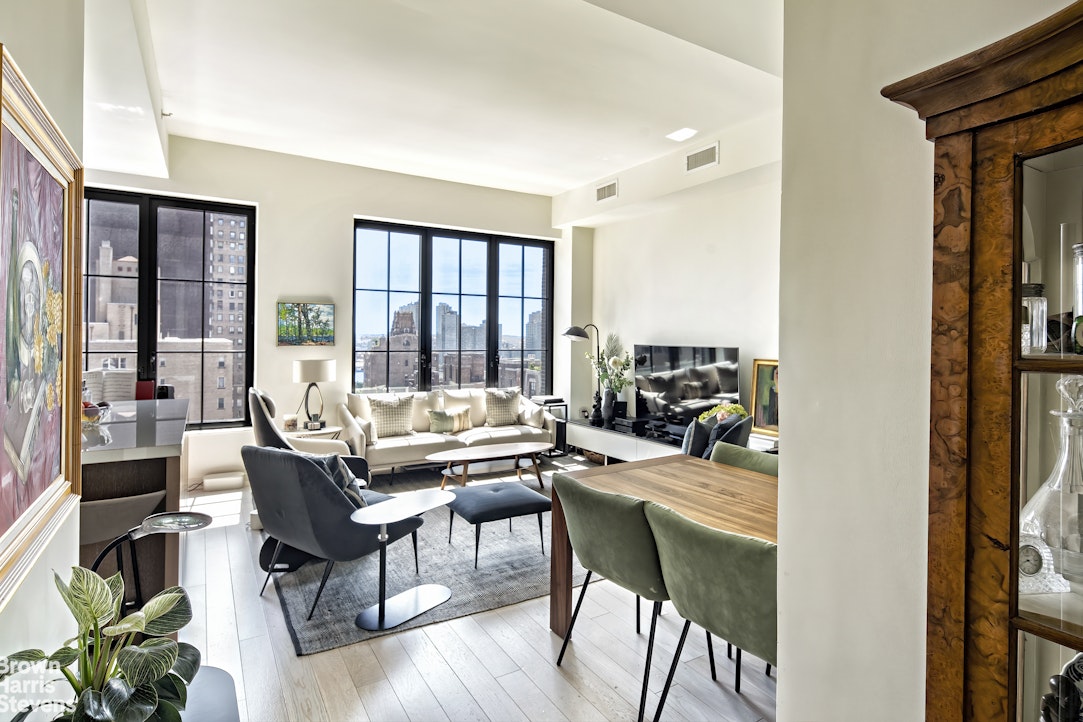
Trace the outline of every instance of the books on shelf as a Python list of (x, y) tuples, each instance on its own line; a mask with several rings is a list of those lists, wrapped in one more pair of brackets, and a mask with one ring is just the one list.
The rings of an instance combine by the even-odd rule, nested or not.
[(563, 398), (559, 396), (547, 395), (536, 395), (531, 397), (531, 401), (540, 405), (546, 405), (551, 404), (564, 403)]

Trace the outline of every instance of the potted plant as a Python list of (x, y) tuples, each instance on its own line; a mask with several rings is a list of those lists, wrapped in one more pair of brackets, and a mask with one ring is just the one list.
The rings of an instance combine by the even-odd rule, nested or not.
[(746, 409), (740, 403), (727, 403), (717, 405), (699, 415), (698, 420), (711, 426), (727, 416), (735, 414), (742, 419), (749, 415)]
[(106, 579), (83, 567), (73, 567), (70, 583), (66, 583), (54, 572), (56, 586), (78, 625), (78, 634), (49, 656), (39, 649), (24, 650), (8, 656), (0, 672), (0, 681), (29, 664), (44, 662), (61, 672), (74, 691), (74, 701), (37, 703), (22, 710), (12, 718), (12, 722), (23, 720), (37, 707), (59, 705), (63, 711), (53, 719), (104, 722), (143, 722), (149, 719), (180, 722), (179, 710), (185, 707), (188, 688), (200, 666), (200, 653), (194, 646), (168, 638), (192, 619), (191, 603), (183, 587), (171, 587), (155, 595), (139, 610), (123, 615), (124, 583), (120, 572)]
[(586, 356), (594, 368), (603, 392), (601, 410), (604, 425), (608, 428), (613, 427), (614, 407), (617, 396), (624, 388), (632, 383), (630, 378), (626, 374), (628, 370), (632, 368), (632, 360), (629, 354), (623, 350), (619, 338), (616, 334), (608, 334), (605, 346), (598, 358), (594, 358), (588, 351)]

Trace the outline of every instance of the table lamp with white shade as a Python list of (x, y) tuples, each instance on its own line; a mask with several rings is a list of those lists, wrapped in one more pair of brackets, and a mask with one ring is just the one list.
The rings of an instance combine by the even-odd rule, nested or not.
[[(322, 429), (326, 423), (322, 418), (324, 404), (322, 394), (317, 386), (317, 382), (330, 382), (335, 380), (336, 371), (335, 360), (331, 359), (305, 359), (293, 361), (293, 381), (299, 383), (308, 383), (302, 402), (305, 412), (306, 421), (304, 425), (306, 429)], [(317, 411), (313, 412), (310, 405), (313, 390), (319, 397), (319, 407)]]

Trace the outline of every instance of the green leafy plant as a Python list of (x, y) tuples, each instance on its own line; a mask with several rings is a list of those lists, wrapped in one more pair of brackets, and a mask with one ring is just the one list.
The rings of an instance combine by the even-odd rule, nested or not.
[[(74, 701), (58, 703), (64, 710), (55, 720), (107, 722), (143, 722), (149, 719), (178, 722), (187, 698), (187, 685), (191, 683), (200, 666), (200, 653), (194, 646), (166, 638), (185, 626), (192, 618), (191, 603), (183, 587), (171, 587), (157, 594), (140, 609), (123, 616), (124, 584), (120, 572), (106, 579), (85, 568), (73, 567), (70, 583), (66, 583), (54, 572), (56, 586), (78, 625), (78, 634), (49, 656), (39, 649), (24, 650), (8, 656), (0, 672), (0, 681), (29, 663), (45, 663), (61, 672), (74, 691)], [(43, 702), (22, 710), (11, 721), (18, 722), (24, 719), (37, 707), (58, 704), (54, 702)]]
[(602, 387), (617, 393), (633, 382), (626, 374), (632, 367), (632, 360), (630, 356), (623, 348), (617, 335), (608, 334), (605, 346), (597, 359), (588, 352), (584, 355), (591, 363)]
[(731, 403), (727, 404), (720, 404), (700, 414), (698, 418), (700, 422), (704, 422), (721, 412), (725, 412), (728, 415), (738, 414), (743, 419), (749, 415), (747, 411), (741, 404)]

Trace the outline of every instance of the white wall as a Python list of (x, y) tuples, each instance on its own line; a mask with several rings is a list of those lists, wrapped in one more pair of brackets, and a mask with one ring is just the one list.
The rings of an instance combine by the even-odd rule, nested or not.
[(778, 305), (779, 219), (781, 171), (779, 163), (771, 163), (655, 200), (645, 206), (643, 215), (597, 227), (594, 233), (594, 274), (593, 319), (602, 332), (602, 343), (608, 333), (616, 333), (629, 351), (636, 344), (740, 347), (742, 400), (747, 406), (753, 358), (778, 358)]
[(850, 720), (909, 721), (924, 718), (924, 693), (931, 263), (932, 147), (915, 112), (881, 98), (878, 91), (885, 85), (951, 59), (1032, 24), (1068, 4), (1062, 0), (1019, 3), (1009, 0), (864, 0), (786, 2), (780, 302), (780, 360), (786, 369), (781, 430), (786, 443), (780, 460), (779, 581), (780, 611), (778, 720)]
[[(83, 0), (40, 0), (31, 3), (20, 0), (0, 0), (0, 41), (8, 51), (76, 152), (80, 154), (82, 146), (82, 84)], [(53, 585), (52, 570), (57, 569), (66, 579), (70, 567), (78, 564), (78, 514), (73, 514), (63, 521), (56, 534), (42, 550), (40, 556), (0, 614), (0, 657), (24, 648), (39, 647), (53, 651), (74, 631), (74, 625)]]
[(0, 0), (0, 40), (21, 70), (77, 154), (82, 156), (83, 130), (83, 0)]
[[(304, 393), (303, 385), (292, 383), (291, 366), (293, 359), (333, 357), (337, 363), (337, 381), (320, 385), (325, 401), (325, 411), (337, 420), (335, 406), (344, 399), (350, 384), (352, 337), (353, 225), (355, 216), (557, 239), (560, 234), (550, 226), (550, 198), (435, 180), (178, 137), (170, 138), (170, 178), (162, 179), (90, 170), (86, 184), (257, 203), (255, 357), (255, 383), (275, 398), (282, 412), (292, 412)], [(321, 302), (336, 304), (336, 345), (328, 350), (276, 347), (276, 303), (281, 300)], [(193, 459), (202, 453), (194, 440), (190, 450)]]

